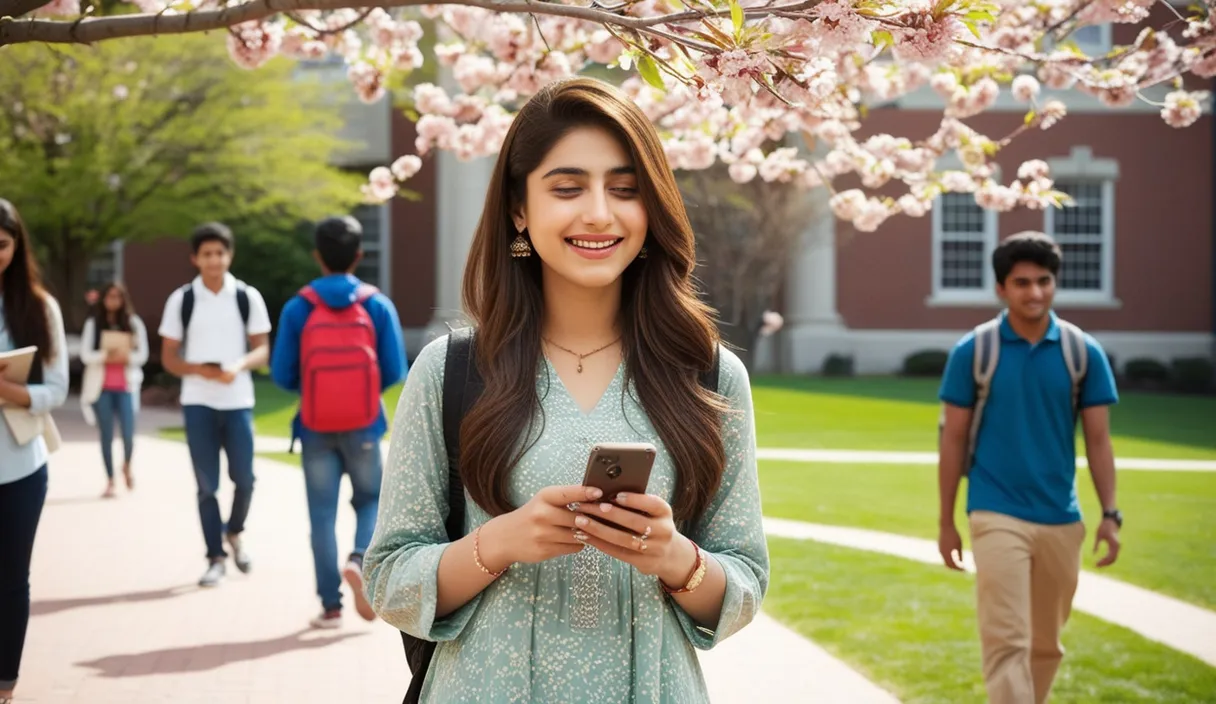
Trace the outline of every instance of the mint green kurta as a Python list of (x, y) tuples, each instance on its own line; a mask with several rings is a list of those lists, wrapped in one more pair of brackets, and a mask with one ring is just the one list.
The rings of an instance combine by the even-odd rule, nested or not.
[[(408, 374), (394, 421), (375, 534), (365, 559), (366, 590), (378, 614), (401, 631), (439, 642), (423, 692), (423, 702), (531, 703), (706, 702), (708, 697), (694, 648), (708, 649), (749, 623), (759, 609), (770, 576), (756, 471), (754, 423), (748, 373), (737, 356), (722, 350), (719, 389), (732, 407), (723, 422), (727, 464), (720, 492), (689, 536), (724, 567), (727, 585), (719, 624), (709, 633), (698, 628), (673, 599), (663, 594), (657, 580), (592, 548), (537, 564), (516, 564), (467, 605), (436, 622), (436, 571), (446, 546), (447, 465), (442, 426), (442, 389), (447, 337), (425, 346)], [(547, 485), (580, 484), (589, 451), (595, 443), (650, 441), (660, 448), (648, 490), (671, 502), (674, 476), (671, 460), (641, 406), (623, 392), (623, 364), (593, 411), (582, 413), (546, 358), (536, 377), (544, 416), (543, 432), (512, 473), (510, 499), (520, 506)], [(489, 517), (469, 500), (465, 528), (471, 531)]]

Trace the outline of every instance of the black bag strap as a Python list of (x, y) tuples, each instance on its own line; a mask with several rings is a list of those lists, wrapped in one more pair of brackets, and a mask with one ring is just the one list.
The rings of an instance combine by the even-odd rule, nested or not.
[[(181, 310), (182, 339), (179, 347), (184, 355), (188, 325), (191, 319), (195, 302), (195, 297), (192, 282), (181, 286), (182, 295)], [(246, 284), (242, 281), (236, 280), (236, 297), (238, 309), (243, 323), (247, 329), (250, 312), (250, 302)]]
[(484, 383), (476, 367), (474, 352), (474, 336), (472, 328), (466, 328), (450, 333), (445, 361), (445, 371), (443, 389), (443, 417), (444, 437), (448, 463), (449, 488), (448, 493), (449, 512), (445, 525), (449, 539), (453, 541), (460, 539), (464, 533), (465, 503), (459, 464), (460, 440), (460, 427), (464, 417), (484, 388)]

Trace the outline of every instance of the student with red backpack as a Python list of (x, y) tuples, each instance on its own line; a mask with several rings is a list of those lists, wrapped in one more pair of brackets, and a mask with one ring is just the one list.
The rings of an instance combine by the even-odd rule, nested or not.
[[(301, 394), (300, 411), (293, 420), (292, 448), (298, 436), (301, 442), (317, 588), (323, 612), (311, 621), (313, 628), (336, 628), (341, 625), (342, 607), (341, 581), (344, 576), (351, 588), (359, 615), (370, 621), (376, 617), (362, 590), (362, 557), (372, 537), (379, 503), (382, 465), (380, 441), (388, 428), (380, 392), (402, 380), (407, 372), (404, 343), (397, 311), (388, 297), (352, 274), (362, 257), (362, 227), (356, 219), (348, 216), (326, 218), (316, 227), (314, 256), (324, 272), (284, 305), (271, 361), (271, 376), (278, 386)], [(340, 574), (335, 526), (342, 473), (350, 476), (357, 523), (353, 550)]]

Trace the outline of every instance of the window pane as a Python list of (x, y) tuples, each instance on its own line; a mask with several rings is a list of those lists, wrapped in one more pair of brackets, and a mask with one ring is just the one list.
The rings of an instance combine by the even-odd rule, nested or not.
[(356, 269), (355, 275), (367, 282), (380, 287), (380, 260), (382, 229), (382, 221), (383, 207), (376, 205), (360, 205), (351, 213), (361, 224), (363, 231), (362, 241), (363, 257)]
[(973, 195), (966, 193), (947, 193), (942, 196), (938, 204), (941, 239), (939, 245), (941, 249), (940, 288), (951, 290), (970, 290), (983, 288), (986, 247), (986, 213), (976, 203)]
[(1104, 208), (1102, 183), (1093, 181), (1059, 181), (1056, 188), (1074, 197), (1075, 205), (1053, 211), (1054, 230), (1052, 234), (1061, 247), (1063, 258), (1059, 283), (1061, 289), (1097, 291), (1102, 290), (1103, 274), (1103, 249), (1106, 245), (1103, 221)]
[(95, 289), (114, 281), (116, 274), (115, 249), (113, 244), (107, 246), (95, 255), (90, 263), (86, 278), (86, 289)]

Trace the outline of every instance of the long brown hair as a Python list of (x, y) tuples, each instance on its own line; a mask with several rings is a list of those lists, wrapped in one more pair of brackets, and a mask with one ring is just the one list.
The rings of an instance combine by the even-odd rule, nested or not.
[(676, 473), (676, 490), (672, 504), (677, 521), (695, 520), (707, 507), (720, 485), (726, 460), (721, 431), (722, 399), (699, 385), (698, 376), (715, 362), (719, 338), (710, 309), (698, 299), (691, 277), (695, 266), (694, 237), (679, 191), (654, 126), (628, 97), (611, 85), (590, 78), (574, 78), (547, 85), (523, 107), (511, 125), (498, 156), (463, 279), (463, 302), (477, 329), (475, 359), (486, 386), (461, 425), (460, 472), (472, 499), (492, 516), (512, 510), (507, 490), (510, 471), (525, 451), (540, 404), (535, 381), (541, 357), (542, 283), (540, 258), (512, 259), (509, 247), (516, 235), (511, 210), (524, 201), (526, 177), (538, 167), (554, 144), (574, 128), (591, 126), (608, 129), (631, 155), (648, 217), (647, 259), (634, 261), (623, 273), (621, 312), (626, 388), (636, 387), (638, 398), (672, 458)]
[(118, 290), (123, 299), (123, 306), (115, 313), (115, 321), (118, 329), (127, 332), (131, 331), (131, 321), (134, 311), (131, 299), (124, 285), (117, 281), (111, 281), (102, 288), (96, 301), (93, 305), (92, 315), (94, 319), (96, 329), (100, 331), (108, 325), (109, 313), (105, 306), (105, 299), (111, 290)]
[(15, 347), (37, 346), (42, 360), (49, 363), (54, 357), (53, 341), (50, 330), (45, 298), (46, 292), (42, 285), (38, 267), (31, 248), (28, 233), (17, 209), (7, 200), (0, 198), (0, 229), (10, 234), (14, 240), (14, 252), (9, 265), (0, 275), (3, 281), (3, 310), (5, 322)]

